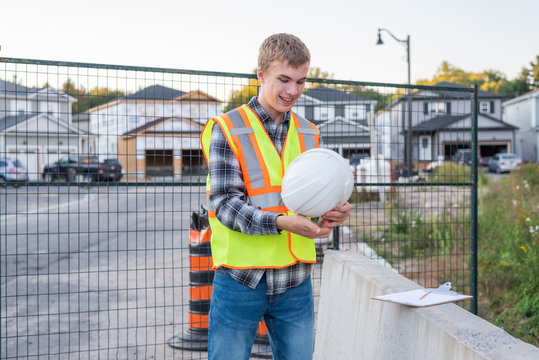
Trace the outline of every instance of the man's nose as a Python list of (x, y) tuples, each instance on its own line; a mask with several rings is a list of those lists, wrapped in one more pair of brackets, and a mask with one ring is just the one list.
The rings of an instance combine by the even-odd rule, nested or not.
[(294, 84), (291, 84), (287, 89), (287, 93), (290, 95), (294, 96), (298, 94), (299, 92), (298, 86)]

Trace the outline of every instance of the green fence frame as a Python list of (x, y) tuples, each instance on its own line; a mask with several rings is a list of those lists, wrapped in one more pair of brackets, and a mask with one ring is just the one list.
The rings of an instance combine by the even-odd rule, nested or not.
[[(124, 231), (136, 237), (143, 232), (143, 236), (164, 237), (179, 237), (181, 246), (169, 248), (163, 244), (160, 250), (164, 259), (168, 250), (177, 251), (187, 257), (189, 227), (172, 223), (170, 228), (158, 229), (159, 216), (186, 217), (194, 211), (198, 211), (204, 196), (205, 179), (203, 175), (186, 176), (182, 174), (171, 180), (156, 176), (149, 180), (132, 177), (113, 183), (77, 178), (64, 182), (46, 183), (42, 179), (32, 180), (17, 188), (3, 187), (0, 191), (0, 294), (1, 316), (0, 326), (1, 358), (37, 358), (41, 356), (57, 356), (61, 358), (101, 356), (127, 358), (131, 357), (160, 356), (187, 358), (204, 358), (205, 352), (196, 350), (171, 350), (165, 341), (175, 333), (164, 334), (160, 329), (171, 328), (164, 322), (159, 324), (141, 315), (168, 306), (159, 304), (158, 299), (144, 303), (142, 307), (138, 306), (138, 289), (151, 291), (146, 282), (133, 288), (122, 289), (135, 297), (136, 327), (127, 326), (117, 329), (136, 336), (138, 329), (153, 330), (163, 336), (160, 341), (145, 343), (139, 348), (103, 339), (102, 328), (84, 328), (89, 343), (83, 346), (76, 341), (81, 339), (80, 329), (71, 329), (79, 333), (78, 337), (63, 344), (60, 338), (64, 336), (69, 337), (69, 331), (60, 328), (53, 339), (41, 325), (45, 322), (51, 329), (51, 324), (61, 323), (63, 315), (69, 317), (68, 324), (78, 315), (78, 319), (91, 314), (90, 309), (82, 309), (84, 304), (77, 302), (79, 310), (70, 311), (69, 295), (81, 296), (81, 292), (57, 289), (43, 293), (30, 287), (28, 277), (37, 276), (40, 271), (30, 272), (30, 263), (51, 255), (32, 249), (31, 240), (40, 236), (40, 228), (30, 228), (27, 221), (25, 226), (18, 224), (18, 219), (32, 215), (33, 207), (43, 203), (50, 209), (63, 209), (64, 204), (53, 199), (66, 195), (75, 199), (67, 205), (67, 210), (52, 210), (58, 229), (62, 220), (74, 214), (84, 215), (88, 222), (94, 219), (107, 224), (108, 228), (94, 232), (79, 230), (81, 223), (67, 225), (68, 231), (46, 234), (49, 244), (55, 244), (56, 237), (77, 236), (80, 246), (93, 236), (98, 238)], [(320, 85), (350, 95), (362, 96), (366, 99), (373, 99), (379, 95), (385, 96), (376, 99), (387, 101), (386, 106), (376, 110), (386, 110), (390, 116), (404, 116), (404, 99), (400, 115), (390, 108), (412, 91), (408, 106), (412, 104), (413, 94), (420, 92), (428, 93), (437, 91), (445, 94), (441, 101), (451, 99), (452, 94), (459, 94), (457, 114), (470, 117), (471, 124), (469, 145), (472, 150), (470, 171), (466, 172), (460, 167), (433, 180), (431, 173), (424, 176), (427, 180), (413, 182), (413, 174), (403, 168), (398, 172), (397, 165), (406, 165), (406, 156), (413, 157), (413, 153), (395, 155), (400, 161), (391, 161), (391, 181), (358, 181), (354, 184), (357, 189), (369, 189), (373, 187), (387, 189), (389, 199), (383, 202), (370, 198), (369, 191), (356, 190), (354, 206), (357, 211), (347, 227), (352, 230), (348, 234), (343, 227), (334, 231), (333, 241), (321, 246), (322, 251), (325, 247), (358, 250), (365, 244), (386, 255), (385, 260), (372, 254), (372, 257), (398, 267), (402, 264), (407, 269), (406, 261), (410, 263), (411, 270), (402, 272), (424, 286), (431, 286), (445, 276), (446, 272), (460, 276), (459, 291), (469, 293), (475, 298), (465, 305), (477, 315), (477, 251), (478, 141), (477, 131), (479, 91), (477, 87), (408, 85), (328, 79), (308, 79), (307, 87), (312, 89)], [(152, 76), (158, 82), (170, 84), (172, 88), (181, 87), (191, 90), (201, 86), (222, 88), (222, 94), (228, 95), (249, 85), (249, 80), (256, 80), (256, 75), (250, 74), (134, 66), (24, 59), (0, 57), (0, 79), (12, 83), (9, 77), (15, 74), (18, 80), (36, 79), (34, 83), (27, 83), (23, 86), (42, 86), (37, 82), (44, 77), (47, 83), (73, 76), (82, 81), (77, 85), (89, 84), (95, 80), (96, 87), (119, 89), (118, 85), (120, 80), (132, 81), (125, 73), (133, 73), (136, 82), (140, 73), (142, 84), (152, 83)], [(54, 256), (58, 255), (58, 269), (40, 274), (47, 278), (64, 277), (95, 277), (101, 282), (103, 276), (108, 279), (115, 270), (110, 270), (109, 266), (118, 265), (120, 253), (113, 249), (101, 249), (98, 244), (96, 252), (96, 262), (101, 265), (101, 256), (106, 257), (108, 265), (102, 270), (83, 269), (81, 257), (71, 261), (69, 249), (56, 249)], [(407, 202), (415, 192), (431, 192), (440, 197), (448, 189), (449, 195), (461, 195), (464, 200), (463, 211), (457, 205), (455, 214), (451, 209), (442, 208), (451, 221), (439, 220), (444, 216), (433, 212), (431, 220), (425, 220), (422, 206), (413, 207)], [(410, 237), (424, 236), (421, 241), (429, 242), (427, 232), (442, 231), (447, 236), (452, 233), (453, 220), (467, 232), (458, 239), (455, 246), (462, 245), (462, 252), (448, 253), (438, 249), (413, 248), (408, 242)], [(190, 286), (184, 277), (190, 266), (181, 257), (171, 270), (164, 265), (163, 269), (173, 274), (177, 271), (183, 272), (172, 280), (172, 285), (162, 285), (163, 293), (174, 294), (175, 289), (181, 288), (181, 305), (172, 305), (173, 310), (184, 312), (175, 319), (183, 322), (172, 324), (179, 334), (188, 326), (185, 294)], [(153, 215), (137, 207), (146, 202), (159, 200), (169, 207), (163, 209), (163, 213), (153, 213), (154, 229), (139, 229), (137, 224), (134, 230), (113, 228), (108, 219), (131, 214), (142, 217)], [(57, 293), (67, 297), (67, 312), (39, 312), (39, 302)], [(83, 209), (77, 204), (83, 196), (94, 196), (106, 195), (108, 199), (97, 205), (97, 210)], [(2, 93), (5, 89), (0, 88), (0, 126), (0, 132), (7, 127), (7, 119), (12, 110), (7, 108), (7, 102), (2, 103)], [(372, 221), (375, 213), (380, 217), (378, 227), (363, 231), (361, 222), (365, 220)], [(402, 135), (411, 140), (412, 129), (396, 124), (395, 137)], [(120, 210), (122, 196), (134, 196), (134, 209), (127, 208)], [(139, 272), (139, 263), (136, 258), (132, 270), (146, 279), (151, 270), (143, 266)], [(94, 295), (99, 302), (100, 296), (120, 296), (111, 289), (100, 291), (98, 285)], [(428, 262), (449, 262), (449, 267), (427, 271)], [(173, 203), (166, 203), (171, 199), (181, 199), (191, 204), (187, 209), (179, 208)], [(0, 142), (0, 158), (10, 155), (6, 141)], [(369, 129), (376, 126), (376, 122), (366, 114), (366, 122), (360, 124)], [(320, 268), (313, 275), (316, 295), (320, 284)], [(108, 212), (106, 203), (111, 199), (115, 200), (118, 207), (116, 211)], [(377, 143), (369, 142), (369, 151), (379, 146), (379, 134), (371, 132)], [(27, 328), (35, 316), (43, 321), (37, 320), (40, 327), (36, 329)], [(18, 278), (24, 278), (18, 273), (19, 266), (26, 266), (25, 280), (19, 283)], [(106, 309), (107, 316), (113, 317), (120, 309)], [(415, 218), (421, 220), (422, 231), (414, 228)], [(14, 153), (24, 153), (24, 145), (19, 145)], [(421, 110), (414, 110), (412, 118), (421, 116)], [(388, 146), (402, 146), (398, 139), (394, 144), (392, 139)], [(332, 136), (323, 138), (326, 144), (332, 143)], [(13, 220), (17, 223), (14, 228), (7, 225)], [(59, 91), (60, 83), (50, 85)], [(24, 247), (19, 251), (20, 241), (25, 241)], [(144, 256), (136, 251), (132, 250), (136, 257)], [(419, 129), (416, 135), (428, 134)], [(36, 309), (31, 308), (35, 300), (38, 304)], [(469, 101), (470, 110), (463, 110)], [(78, 156), (84, 152), (78, 146)], [(68, 265), (63, 265), (62, 255), (66, 260)], [(349, 120), (354, 126), (360, 123)], [(23, 131), (18, 136), (29, 135)], [(125, 92), (137, 90), (125, 88)], [(96, 310), (95, 314), (98, 318), (101, 314)], [(347, 135), (335, 133), (336, 137)], [(392, 239), (385, 242), (386, 235)], [(407, 142), (410, 149), (414, 144)], [(16, 289), (11, 288), (14, 280)], [(461, 257), (467, 260), (463, 265)], [(130, 263), (126, 260), (128, 272)], [(321, 251), (318, 257), (324, 258)], [(410, 106), (408, 114), (413, 113)], [(349, 150), (348, 157), (354, 153)], [(72, 268), (73, 262), (78, 268)], [(40, 344), (36, 348), (35, 340)], [(52, 327), (57, 330), (62, 326)], [(21, 348), (21, 341), (26, 347)], [(401, 255), (409, 253), (413, 256)]]

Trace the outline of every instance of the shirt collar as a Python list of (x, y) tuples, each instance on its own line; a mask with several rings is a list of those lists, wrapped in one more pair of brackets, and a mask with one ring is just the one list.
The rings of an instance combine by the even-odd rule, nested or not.
[[(257, 96), (253, 96), (247, 105), (253, 110), (260, 120), (262, 122), (274, 122), (274, 120), (263, 108), (260, 104), (258, 100)], [(291, 116), (291, 111), (289, 111), (284, 114), (284, 117), (282, 123), (284, 124), (288, 124), (290, 120)]]

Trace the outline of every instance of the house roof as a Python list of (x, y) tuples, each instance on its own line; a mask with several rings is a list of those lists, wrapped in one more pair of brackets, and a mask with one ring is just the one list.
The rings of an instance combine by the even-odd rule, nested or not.
[[(441, 90), (432, 90), (432, 91), (440, 94), (445, 98), (463, 98), (470, 99), (470, 93), (468, 92), (457, 91)], [(478, 98), (504, 98), (504, 96), (496, 93), (485, 91), (478, 89)], [(434, 85), (436, 86), (445, 87), (449, 87), (449, 88), (453, 87), (457, 88), (458, 87), (464, 87), (464, 85), (460, 85), (455, 83), (449, 82), (440, 82)]]
[(303, 94), (324, 102), (344, 102), (348, 103), (353, 102), (358, 102), (375, 101), (364, 97), (346, 92), (333, 89), (324, 86), (320, 86), (306, 91)]
[[(441, 115), (433, 118), (429, 120), (423, 122), (412, 127), (412, 132), (435, 132), (447, 127), (452, 124), (456, 122), (471, 116), (472, 115), (466, 114), (468, 115)], [(484, 117), (490, 120), (504, 125), (498, 129), (502, 130), (503, 129), (518, 129), (517, 127), (485, 114), (479, 114), (479, 116)], [(481, 128), (477, 129), (481, 131)]]
[[(32, 112), (5, 117), (0, 120), (0, 132), (9, 132), (13, 131), (13, 134), (22, 133), (27, 134), (47, 134), (62, 135), (71, 134), (78, 135), (91, 134), (58, 118), (49, 114), (41, 112)], [(50, 123), (46, 124), (41, 123), (45, 120)]]
[(539, 88), (530, 91), (521, 95), (508, 100), (504, 101), (502, 105), (505, 107), (505, 106), (510, 105), (533, 98), (538, 98), (539, 96)]
[(412, 127), (412, 132), (431, 132), (436, 131), (445, 127), (453, 123), (463, 119), (470, 115), (442, 115), (433, 118), (429, 120), (423, 122)]
[(36, 88), (30, 88), (14, 83), (5, 81), (0, 79), (0, 93), (13, 94), (19, 94), (17, 93), (25, 94), (34, 93), (38, 91), (38, 89)]
[(369, 134), (369, 129), (366, 125), (360, 124), (354, 121), (348, 120), (344, 118), (339, 116), (334, 119), (324, 122), (318, 125), (319, 130), (321, 135), (325, 137), (331, 136), (350, 137), (354, 137), (362, 135)]
[[(191, 120), (187, 118), (173, 117), (162, 117), (148, 122), (138, 127), (128, 131), (121, 135), (125, 136), (140, 133), (144, 130), (154, 127), (169, 120), (172, 121), (176, 120), (187, 121), (193, 124), (198, 128), (196, 132), (202, 130), (202, 126), (196, 122)], [(192, 133), (192, 129), (190, 126), (186, 126), (186, 131), (179, 130), (175, 129), (159, 130), (149, 131), (145, 133), (155, 133), (153, 134), (162, 133), (179, 133), (183, 132)]]
[(8, 116), (0, 119), (0, 131), (2, 131), (15, 125), (22, 122), (26, 121), (31, 118), (39, 114), (35, 112), (31, 113), (28, 113), (20, 114), (12, 116)]
[(120, 99), (135, 100), (172, 100), (177, 98), (186, 94), (186, 93), (182, 91), (169, 88), (159, 85), (152, 85), (137, 92), (120, 98)]
[(71, 96), (66, 93), (49, 86), (38, 89), (39, 88), (30, 88), (25, 86), (10, 82), (0, 80), (0, 94), (6, 94), (3, 96), (10, 97), (22, 97), (26, 99), (36, 99), (38, 100), (49, 101), (50, 98), (54, 101), (66, 100), (71, 102), (75, 102), (78, 100)]

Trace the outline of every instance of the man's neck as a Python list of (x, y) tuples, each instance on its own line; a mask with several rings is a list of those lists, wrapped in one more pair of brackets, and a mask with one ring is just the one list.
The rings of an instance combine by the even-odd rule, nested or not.
[(264, 98), (259, 97), (258, 100), (259, 103), (264, 110), (274, 121), (276, 125), (279, 125), (284, 119), (285, 113), (276, 112), (269, 104), (265, 102)]

